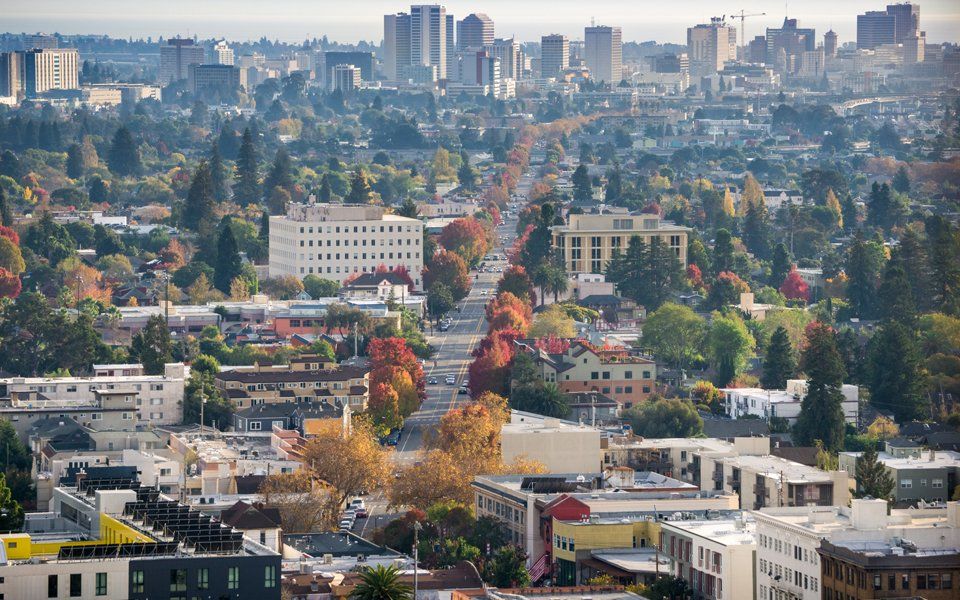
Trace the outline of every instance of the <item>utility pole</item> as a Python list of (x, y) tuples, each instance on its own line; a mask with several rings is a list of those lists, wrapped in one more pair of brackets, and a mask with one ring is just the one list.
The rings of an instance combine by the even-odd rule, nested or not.
[(417, 600), (418, 588), (418, 533), (422, 528), (422, 524), (418, 521), (414, 523), (414, 544), (413, 548), (414, 560), (414, 587), (413, 600)]
[(200, 436), (202, 441), (204, 430), (203, 431), (204, 424), (204, 411), (205, 397), (203, 388), (204, 384), (201, 380), (200, 389)]

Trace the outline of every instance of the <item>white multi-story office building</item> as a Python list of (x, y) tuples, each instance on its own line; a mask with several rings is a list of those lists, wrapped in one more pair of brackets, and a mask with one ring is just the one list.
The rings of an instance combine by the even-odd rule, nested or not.
[(204, 48), (194, 44), (193, 39), (184, 39), (176, 38), (167, 40), (160, 48), (160, 68), (158, 81), (162, 86), (175, 81), (187, 79), (189, 75), (189, 66), (193, 64), (204, 64)]
[(75, 90), (79, 88), (78, 67), (79, 57), (78, 50), (71, 48), (40, 49), (28, 50), (22, 54), (23, 85), (26, 96), (31, 97), (53, 90)]
[(686, 521), (668, 521), (661, 524), (660, 550), (673, 559), (672, 575), (685, 580), (693, 593), (693, 597), (709, 600), (731, 599), (736, 600), (754, 598), (754, 584), (753, 567), (757, 551), (755, 522), (745, 513), (732, 518)]
[(494, 56), (500, 60), (501, 72), (502, 77), (516, 80), (521, 78), (523, 74), (523, 54), (519, 42), (514, 38), (494, 40), (492, 47), (492, 52)]
[(311, 273), (340, 282), (354, 273), (374, 272), (382, 264), (391, 270), (401, 266), (406, 269), (416, 289), (422, 289), (423, 250), (422, 245), (423, 223), (418, 220), (385, 213), (384, 207), (368, 205), (291, 204), (286, 215), (270, 217), (269, 272), (271, 277), (290, 275), (302, 278)]
[(541, 56), (540, 69), (542, 78), (555, 78), (569, 67), (570, 45), (569, 39), (566, 36), (558, 34), (552, 34), (541, 37)]
[(361, 83), (361, 69), (351, 64), (338, 64), (333, 67), (331, 71), (330, 90), (339, 90), (345, 95), (349, 95), (359, 88)]
[(602, 81), (615, 86), (623, 79), (622, 72), (622, 32), (620, 27), (600, 26), (585, 27), (585, 62), (590, 71), (592, 79), (597, 82)]
[(227, 44), (226, 40), (221, 40), (214, 45), (213, 52), (216, 64), (234, 66), (234, 50)]
[(389, 81), (395, 81), (403, 78), (405, 69), (410, 66), (411, 56), (410, 36), (411, 30), (410, 15), (406, 13), (384, 15), (384, 49), (383, 76)]
[(448, 40), (447, 28), (448, 20), (445, 7), (438, 5), (412, 5), (410, 16), (410, 63), (413, 65), (437, 67), (438, 76), (444, 77), (447, 72), (447, 50), (453, 36)]
[(723, 69), (725, 62), (736, 60), (737, 54), (737, 32), (735, 27), (727, 25), (722, 19), (713, 18), (709, 24), (700, 24), (687, 29), (687, 49), (689, 56), (691, 74), (695, 77), (711, 75)]

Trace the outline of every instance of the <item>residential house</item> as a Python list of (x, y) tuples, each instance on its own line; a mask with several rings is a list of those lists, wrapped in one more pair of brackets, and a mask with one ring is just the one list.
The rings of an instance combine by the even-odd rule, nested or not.
[[(885, 452), (879, 452), (877, 460), (883, 465), (894, 481), (892, 494), (894, 502), (900, 505), (913, 505), (919, 501), (928, 502), (941, 502), (951, 499), (960, 481), (960, 453), (952, 451), (921, 450), (917, 448), (904, 449), (888, 446)], [(856, 465), (862, 455), (862, 452), (840, 452), (839, 457), (840, 468), (854, 478), (856, 474)]]

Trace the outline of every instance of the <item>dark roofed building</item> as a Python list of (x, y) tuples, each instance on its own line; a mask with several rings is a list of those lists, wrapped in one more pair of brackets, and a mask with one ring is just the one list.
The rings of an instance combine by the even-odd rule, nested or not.
[(215, 381), (218, 388), (235, 403), (239, 411), (253, 406), (293, 402), (302, 403), (323, 401), (334, 406), (348, 406), (352, 412), (363, 412), (367, 407), (369, 381), (367, 368), (345, 365), (330, 368), (329, 362), (292, 363), (289, 367), (256, 368), (229, 370), (217, 374)]
[(614, 423), (619, 420), (618, 414), (619, 404), (613, 399), (601, 393), (595, 392), (576, 392), (565, 394), (570, 410), (566, 419), (591, 425), (601, 425)]
[(348, 531), (342, 530), (333, 532), (299, 533), (283, 535), (283, 542), (305, 556), (317, 558), (327, 555), (331, 555), (335, 557), (350, 556), (376, 556), (393, 555), (400, 556), (400, 553), (385, 547), (380, 546)]
[(722, 439), (730, 441), (737, 437), (767, 437), (770, 433), (769, 427), (766, 421), (762, 419), (734, 419), (718, 417), (714, 415), (701, 412), (700, 415), (703, 420), (703, 429), (705, 437)]
[(580, 306), (599, 311), (607, 323), (630, 323), (645, 318), (646, 312), (644, 308), (639, 306), (633, 300), (610, 294), (594, 294), (581, 299), (577, 302)]
[[(329, 401), (325, 399), (302, 402), (287, 401), (279, 403), (255, 405), (235, 413), (233, 419), (234, 430), (241, 432), (269, 432), (275, 426), (285, 429), (300, 429), (305, 419), (327, 419), (342, 418), (345, 410), (344, 406), (334, 399)], [(292, 400), (296, 397), (293, 390), (281, 390), (281, 397)]]
[(279, 509), (265, 506), (261, 503), (251, 504), (239, 500), (232, 506), (222, 511), (220, 517), (222, 522), (242, 532), (247, 537), (279, 552), (282, 548), (282, 519)]
[(398, 300), (410, 294), (409, 290), (410, 282), (408, 277), (391, 271), (392, 272), (370, 272), (364, 273), (352, 281), (343, 286), (339, 294), (346, 298), (366, 298), (382, 300), (387, 300), (393, 298)]

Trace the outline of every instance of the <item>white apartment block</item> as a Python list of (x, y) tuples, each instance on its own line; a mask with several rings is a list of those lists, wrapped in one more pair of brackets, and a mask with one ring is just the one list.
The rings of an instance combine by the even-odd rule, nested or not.
[(738, 600), (754, 598), (754, 584), (753, 567), (757, 552), (756, 535), (756, 523), (744, 513), (735, 518), (689, 521), (666, 521), (661, 524), (660, 550), (670, 556), (674, 560), (673, 575), (686, 580), (695, 598), (711, 600)]
[(144, 375), (142, 365), (94, 365), (94, 377), (22, 377), (0, 378), (0, 411), (9, 418), (22, 436), (36, 419), (47, 417), (68, 417), (79, 421), (90, 412), (90, 426), (99, 430), (97, 421), (103, 421), (108, 409), (105, 398), (110, 397), (110, 405), (119, 397), (129, 404), (120, 419), (132, 424), (138, 421), (148, 421), (155, 425), (178, 424), (182, 421), (184, 390), (187, 369), (182, 362), (165, 364), (164, 374)]
[(819, 600), (823, 595), (822, 570), (818, 550), (824, 540), (839, 545), (850, 543), (878, 543), (908, 540), (920, 548), (951, 548), (960, 544), (960, 504), (953, 502), (944, 507), (887, 511), (887, 504), (884, 500), (866, 499), (853, 499), (851, 506), (768, 508), (753, 513), (757, 533), (756, 590), (758, 600)]
[(367, 205), (291, 204), (286, 215), (270, 217), (269, 272), (271, 277), (291, 275), (301, 278), (313, 274), (340, 282), (353, 274), (377, 271), (378, 266), (383, 265), (392, 270), (402, 266), (406, 269), (417, 290), (423, 290), (422, 270), (424, 261), (422, 245), (423, 223), (419, 220), (386, 213), (384, 207)]
[[(721, 388), (725, 398), (725, 409), (728, 416), (734, 419), (742, 418), (746, 416), (755, 416), (767, 420), (775, 417), (784, 418), (792, 425), (799, 417), (802, 401), (807, 392), (807, 380), (787, 380), (786, 390), (768, 390), (757, 388)], [(856, 425), (859, 414), (859, 390), (856, 385), (844, 384), (841, 389), (843, 396), (842, 406), (845, 422)]]

